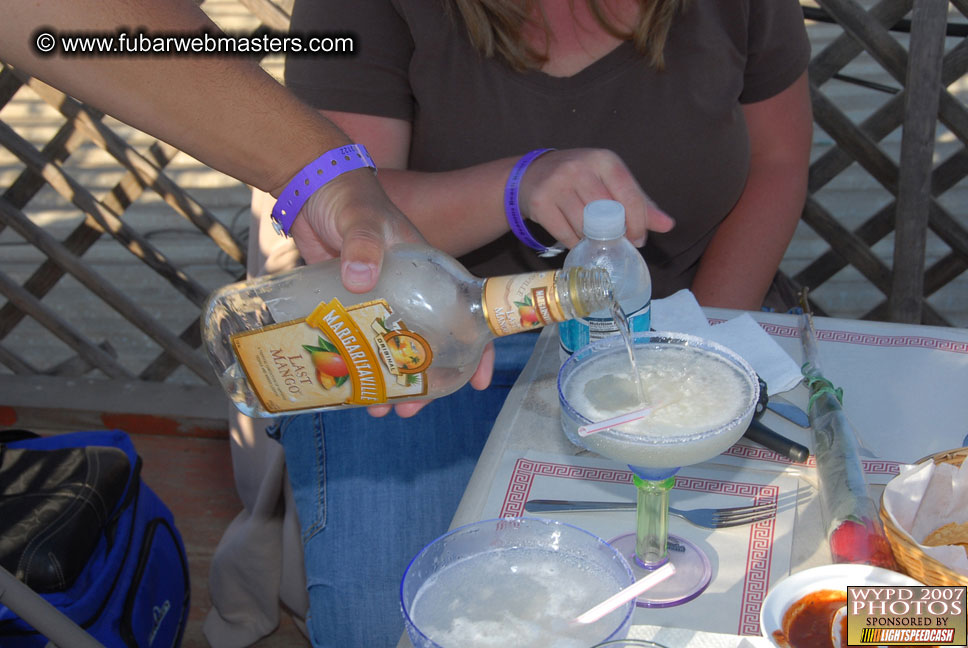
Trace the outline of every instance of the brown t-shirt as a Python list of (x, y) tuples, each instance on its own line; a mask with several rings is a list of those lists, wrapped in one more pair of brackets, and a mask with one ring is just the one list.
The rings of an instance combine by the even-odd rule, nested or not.
[[(616, 151), (652, 199), (677, 220), (675, 228), (667, 234), (650, 234), (643, 252), (652, 272), (654, 297), (663, 297), (691, 284), (701, 254), (743, 190), (749, 166), (749, 145), (741, 104), (764, 100), (787, 88), (807, 67), (809, 46), (798, 0), (697, 0), (675, 20), (665, 49), (666, 69), (657, 73), (627, 42), (574, 76), (559, 79), (540, 72), (517, 73), (498, 59), (485, 59), (471, 46), (462, 23), (445, 11), (441, 0), (295, 0), (291, 29), (295, 32), (354, 33), (358, 53), (348, 56), (290, 56), (286, 63), (286, 84), (299, 96), (318, 108), (406, 119), (413, 124), (409, 168), (427, 172), (453, 170), (542, 148), (597, 147)], [(509, 274), (548, 264), (508, 234), (461, 259), (478, 276)], [(528, 223), (538, 239), (551, 243), (550, 237), (533, 223)]]

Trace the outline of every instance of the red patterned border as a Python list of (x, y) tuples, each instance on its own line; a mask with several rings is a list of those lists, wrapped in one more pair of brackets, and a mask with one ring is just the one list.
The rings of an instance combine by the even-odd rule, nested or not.
[[(968, 354), (968, 342), (938, 338), (908, 335), (880, 335), (819, 328), (816, 332), (818, 341), (833, 342), (884, 347), (901, 347), (922, 348), (955, 353)], [(798, 326), (794, 326), (763, 322), (759, 322), (760, 326), (769, 334), (776, 337), (796, 338), (800, 335)], [(727, 321), (722, 319), (709, 319), (710, 323), (714, 325)]]
[[(752, 459), (776, 463), (800, 465), (816, 468), (816, 459), (814, 455), (809, 455), (807, 462), (795, 464), (791, 460), (763, 447), (736, 443), (722, 454), (725, 455), (745, 459)], [(878, 474), (894, 476), (899, 475), (902, 463), (886, 460), (862, 460), (860, 460), (866, 474)]]
[[(520, 516), (525, 513), (524, 508), (536, 476), (625, 484), (631, 484), (632, 473), (626, 469), (577, 466), (538, 461), (521, 458), (516, 461), (499, 516)], [(759, 636), (759, 613), (769, 585), (775, 518), (751, 524), (746, 563), (746, 569), (737, 635)], [(779, 486), (681, 476), (677, 476), (675, 488), (682, 490), (729, 495), (751, 499), (755, 503), (778, 503)]]

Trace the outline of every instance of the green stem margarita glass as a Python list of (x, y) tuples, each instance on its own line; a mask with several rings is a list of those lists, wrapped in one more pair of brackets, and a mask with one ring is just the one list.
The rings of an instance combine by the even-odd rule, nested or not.
[[(680, 467), (706, 461), (724, 452), (742, 436), (753, 416), (759, 396), (759, 382), (755, 372), (742, 357), (723, 346), (703, 338), (679, 333), (649, 332), (631, 338), (647, 402), (643, 404), (632, 384), (628, 347), (621, 336), (610, 336), (580, 349), (563, 364), (557, 377), (562, 429), (569, 440), (604, 457), (630, 465), (637, 494), (636, 531), (608, 541), (631, 563), (637, 579), (671, 561), (677, 572), (636, 599), (641, 607), (665, 607), (682, 604), (697, 597), (708, 586), (712, 571), (710, 561), (702, 549), (684, 537), (669, 534), (669, 495)], [(645, 407), (654, 409), (645, 419), (624, 423), (581, 437), (577, 429)]]

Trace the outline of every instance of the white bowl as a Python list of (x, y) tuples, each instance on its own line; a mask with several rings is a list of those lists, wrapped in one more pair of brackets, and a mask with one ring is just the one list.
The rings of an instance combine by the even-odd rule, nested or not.
[(774, 646), (778, 646), (773, 637), (773, 633), (782, 629), (783, 615), (789, 607), (811, 592), (828, 589), (846, 591), (846, 586), (922, 586), (920, 582), (904, 574), (878, 567), (855, 564), (831, 564), (804, 570), (788, 576), (781, 580), (769, 591), (760, 611), (760, 624), (762, 633)]

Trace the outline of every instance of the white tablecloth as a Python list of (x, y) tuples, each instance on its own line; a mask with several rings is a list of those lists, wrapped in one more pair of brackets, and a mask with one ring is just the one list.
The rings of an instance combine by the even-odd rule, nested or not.
[[(844, 390), (844, 409), (859, 435), (876, 456), (865, 458), (865, 467), (873, 484), (886, 484), (902, 465), (936, 452), (968, 445), (968, 334), (967, 330), (823, 318), (815, 318), (824, 375)], [(555, 326), (543, 331), (533, 356), (501, 412), (453, 520), (453, 527), (490, 517), (522, 512), (501, 498), (542, 497), (596, 499), (595, 491), (622, 489), (620, 472), (625, 468), (597, 457), (571, 444), (560, 431), (556, 379), (559, 362)], [(795, 464), (753, 444), (742, 441), (713, 462), (694, 467), (699, 476), (715, 476), (723, 481), (781, 485), (778, 497), (795, 497), (793, 508), (776, 522), (783, 532), (772, 535), (768, 575), (752, 584), (767, 587), (784, 575), (830, 561), (821, 527), (812, 466)], [(672, 646), (748, 648), (764, 646), (754, 622), (766, 590), (741, 595), (740, 602), (709, 621), (709, 616), (665, 611), (659, 619), (652, 610), (638, 609), (629, 636), (652, 639)], [(617, 471), (614, 483), (579, 478), (556, 482), (570, 484), (567, 493), (552, 495), (545, 490), (555, 477), (534, 478), (527, 493), (514, 493), (510, 471), (521, 460), (574, 467), (578, 472), (609, 466)], [(797, 317), (783, 314), (750, 313), (773, 338), (800, 365), (802, 356)], [(580, 516), (566, 514), (556, 517), (607, 536), (618, 528), (633, 525), (633, 514), (600, 513)], [(704, 604), (742, 582), (749, 585), (735, 568), (716, 571), (708, 593), (683, 607), (710, 608)], [(780, 433), (811, 447), (811, 432), (768, 412), (761, 420)], [(720, 559), (736, 551), (736, 563), (749, 559), (748, 529), (746, 539), (732, 544), (726, 539), (708, 545)], [(782, 395), (805, 410), (809, 392), (801, 385)], [(737, 312), (708, 308), (706, 314), (714, 324), (735, 317)], [(690, 527), (681, 530), (691, 538), (703, 536), (701, 529)], [(673, 501), (689, 494), (673, 490)], [(718, 531), (725, 537), (735, 531)], [(698, 503), (682, 503), (685, 509)]]

